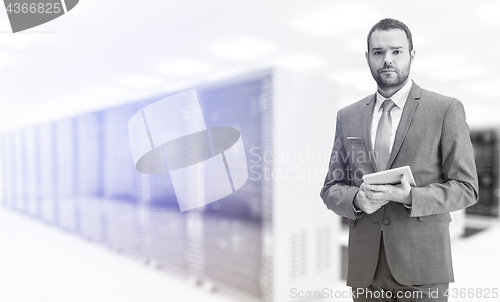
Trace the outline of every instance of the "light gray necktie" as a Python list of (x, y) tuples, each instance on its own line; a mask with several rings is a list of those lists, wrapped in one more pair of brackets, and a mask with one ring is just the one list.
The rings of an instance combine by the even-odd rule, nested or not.
[(374, 149), (377, 158), (378, 166), (381, 171), (387, 169), (390, 155), (391, 138), (392, 130), (392, 123), (390, 111), (394, 108), (395, 105), (393, 101), (387, 98), (382, 104), (383, 112), (378, 124), (375, 141)]

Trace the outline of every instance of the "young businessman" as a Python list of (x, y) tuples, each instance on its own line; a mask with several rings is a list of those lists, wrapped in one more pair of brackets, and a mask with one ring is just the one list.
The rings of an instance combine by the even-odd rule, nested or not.
[[(406, 25), (395, 19), (384, 19), (375, 24), (368, 34), (366, 60), (378, 87), (376, 93), (340, 110), (337, 115), (335, 139), (327, 176), (320, 194), (326, 206), (340, 216), (349, 218), (349, 256), (347, 285), (353, 288), (354, 301), (448, 301), (445, 295), (449, 282), (453, 282), (453, 276), (449, 230), (450, 212), (465, 208), (477, 202), (478, 194), (478, 184), (473, 152), (463, 106), (460, 101), (421, 88), (410, 79), (409, 74), (415, 55), (410, 31)], [(406, 179), (402, 176), (398, 185), (373, 185), (363, 184), (362, 175), (407, 165), (411, 168), (417, 186), (411, 187)]]

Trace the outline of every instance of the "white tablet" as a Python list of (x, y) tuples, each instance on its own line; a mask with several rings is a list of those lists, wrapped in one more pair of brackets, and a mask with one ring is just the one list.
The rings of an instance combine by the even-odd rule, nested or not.
[(405, 166), (396, 168), (379, 172), (363, 175), (363, 181), (368, 184), (400, 184), (400, 176), (404, 174), (407, 180), (411, 186), (416, 186), (410, 167), (411, 166)]

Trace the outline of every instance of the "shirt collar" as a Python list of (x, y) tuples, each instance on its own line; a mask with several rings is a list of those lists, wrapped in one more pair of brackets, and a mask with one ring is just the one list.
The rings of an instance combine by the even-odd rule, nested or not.
[[(408, 78), (408, 80), (406, 84), (394, 94), (389, 98), (395, 103), (395, 104), (398, 108), (402, 110), (405, 104), (409, 94), (412, 86), (412, 82), (411, 78)], [(376, 94), (376, 103), (375, 108), (377, 108), (377, 111), (381, 109), (382, 103), (387, 99), (383, 96), (377, 91)]]

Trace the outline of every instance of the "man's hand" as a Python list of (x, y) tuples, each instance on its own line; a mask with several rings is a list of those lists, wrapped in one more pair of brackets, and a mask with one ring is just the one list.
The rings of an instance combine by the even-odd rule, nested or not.
[(368, 198), (372, 200), (386, 200), (398, 202), (410, 206), (411, 204), (411, 194), (410, 196), (411, 187), (403, 174), (400, 179), (400, 184), (394, 185), (375, 185), (363, 184), (362, 189)]
[(375, 212), (381, 207), (389, 202), (389, 200), (377, 199), (373, 199), (369, 198), (363, 188), (364, 184), (362, 184), (355, 198), (354, 203), (355, 206), (360, 209), (364, 212), (368, 214), (371, 214)]

